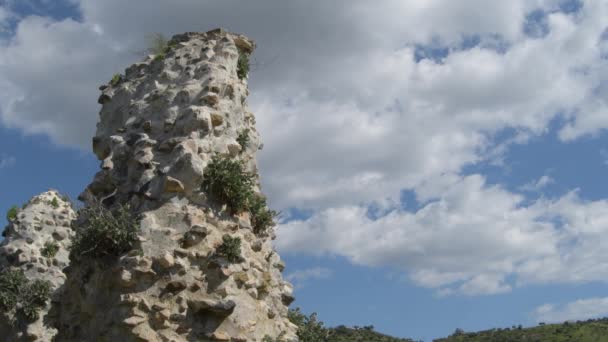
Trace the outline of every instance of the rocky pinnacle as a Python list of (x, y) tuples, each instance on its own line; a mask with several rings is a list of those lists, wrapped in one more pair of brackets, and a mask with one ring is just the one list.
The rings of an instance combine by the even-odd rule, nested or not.
[[(87, 222), (60, 201), (58, 209), (38, 208), (31, 204), (20, 213), (9, 232), (24, 230), (22, 242), (15, 243), (10, 236), (0, 251), (26, 270), (29, 278), (44, 277), (52, 281), (54, 293), (39, 321), (39, 331), (30, 334), (27, 340), (62, 341), (297, 341), (296, 326), (287, 319), (288, 305), (294, 300), (292, 285), (282, 279), (284, 265), (271, 243), (274, 236), (272, 225), (261, 231), (256, 228), (253, 211), (235, 210), (205, 190), (204, 184), (210, 163), (217, 159), (236, 161), (250, 178), (248, 197), (262, 198), (255, 156), (261, 144), (254, 117), (247, 107), (247, 77), (243, 65), (256, 46), (254, 42), (244, 36), (217, 29), (204, 33), (187, 33), (175, 35), (164, 49), (129, 67), (100, 88), (102, 92), (98, 102), (102, 105), (93, 144), (94, 153), (100, 161), (100, 170), (79, 197), (87, 209), (100, 204), (108, 209), (126, 206), (137, 216), (137, 238), (131, 250), (122, 253), (110, 262), (93, 258), (69, 259), (67, 247)], [(45, 240), (58, 241), (60, 248), (56, 258), (48, 260), (37, 255)], [(28, 333), (19, 332), (13, 340), (19, 340)], [(72, 223), (72, 230), (65, 227), (65, 219)], [(41, 194), (43, 202), (53, 194)]]

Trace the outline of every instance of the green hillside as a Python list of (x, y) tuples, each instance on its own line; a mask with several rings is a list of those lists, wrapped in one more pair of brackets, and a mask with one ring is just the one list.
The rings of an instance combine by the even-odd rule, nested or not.
[(505, 341), (564, 342), (608, 342), (608, 318), (601, 319), (553, 324), (541, 325), (524, 329), (515, 327), (503, 329), (495, 329), (477, 332), (466, 332), (458, 331), (446, 338), (437, 339), (433, 342), (497, 342)]
[[(445, 338), (436, 339), (432, 342), (561, 342), (608, 342), (608, 318), (602, 318), (573, 322), (567, 322), (559, 324), (541, 324), (534, 327), (524, 328), (520, 325), (502, 329), (493, 329), (476, 332), (468, 332), (458, 329), (451, 335)], [(375, 331), (373, 326), (351, 327), (340, 326), (333, 328), (324, 328), (324, 323), (318, 320), (315, 313), (308, 316), (304, 315), (300, 310), (290, 310), (290, 320), (299, 327), (298, 334), (301, 342), (415, 342), (408, 338), (398, 338), (385, 335)]]
[(382, 334), (373, 330), (373, 326), (357, 327), (351, 328), (343, 326), (339, 326), (337, 327), (328, 329), (328, 335), (327, 342), (414, 342), (414, 340), (405, 338), (397, 338)]
[[(350, 327), (340, 326), (333, 328), (325, 328), (323, 322), (318, 320), (315, 312), (308, 316), (304, 314), (298, 308), (289, 312), (289, 320), (299, 327), (297, 334), (301, 342), (414, 342), (414, 340), (403, 338), (396, 338), (376, 332), (372, 326), (356, 327), (348, 328)], [(275, 342), (270, 339), (263, 342)]]

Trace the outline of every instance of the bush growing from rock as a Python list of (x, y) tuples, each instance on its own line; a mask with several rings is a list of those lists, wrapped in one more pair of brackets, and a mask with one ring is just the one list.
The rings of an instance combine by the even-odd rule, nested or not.
[(50, 203), (51, 206), (56, 209), (57, 207), (58, 209), (59, 205), (58, 201), (56, 197), (53, 197), (53, 198)]
[(38, 317), (38, 311), (46, 305), (46, 301), (49, 299), (51, 291), (51, 286), (50, 282), (40, 280), (36, 280), (24, 288), (22, 296), (22, 303), (21, 310), (27, 319), (36, 320)]
[(132, 249), (137, 239), (138, 225), (138, 220), (132, 213), (127, 205), (119, 205), (116, 209), (112, 210), (107, 209), (104, 205), (98, 203), (80, 210), (79, 214), (84, 218), (84, 222), (76, 227), (75, 233), (70, 250), (70, 259), (76, 261), (85, 257), (116, 257)]
[(254, 183), (254, 175), (244, 171), (244, 167), (241, 161), (231, 160), (225, 157), (214, 156), (205, 169), (205, 179), (202, 185), (202, 189), (219, 201), (228, 205), (233, 212), (237, 213), (246, 210), (248, 200), (252, 195), (252, 190)]
[(224, 234), (222, 240), (223, 238), (223, 243), (219, 246), (217, 250), (217, 254), (226, 258), (230, 262), (234, 263), (240, 261), (241, 257), (241, 239), (238, 237), (232, 237), (228, 234)]
[(237, 75), (239, 79), (243, 79), (247, 77), (249, 70), (249, 57), (247, 53), (243, 52), (240, 51), (237, 63)]
[(122, 78), (123, 77), (119, 74), (114, 74), (110, 82), (111, 87), (112, 86), (114, 86), (118, 85)]
[(275, 217), (278, 216), (278, 212), (271, 210), (267, 207), (266, 198), (262, 196), (258, 195), (252, 195), (248, 202), (248, 207), (251, 215), (250, 216), (253, 229), (255, 234), (259, 234), (265, 232), (269, 228), (275, 225), (274, 220)]
[(232, 160), (227, 157), (214, 156), (205, 170), (205, 178), (201, 188), (215, 199), (227, 204), (234, 213), (242, 212), (246, 210), (250, 212), (250, 216), (254, 233), (258, 234), (262, 233), (271, 227), (275, 225), (274, 219), (278, 214), (277, 212), (268, 208), (265, 197), (254, 193), (253, 189), (255, 176), (244, 171), (244, 166), (241, 161)]
[(56, 242), (52, 241), (47, 241), (44, 246), (45, 247), (41, 249), (41, 255), (47, 258), (52, 258), (56, 255), (59, 250), (59, 246)]
[(297, 335), (301, 342), (312, 342), (325, 341), (328, 336), (328, 330), (323, 327), (324, 323), (317, 319), (317, 314), (313, 313), (309, 316), (307, 316), (300, 311), (300, 308), (296, 308), (295, 310), (289, 310), (288, 315), (288, 319), (294, 324), (298, 326)]
[(39, 316), (38, 311), (45, 306), (47, 301), (50, 297), (51, 289), (51, 284), (47, 281), (37, 280), (30, 282), (25, 276), (22, 270), (4, 270), (0, 275), (0, 310), (13, 318), (17, 315), (22, 315), (27, 319), (31, 321), (36, 320)]
[(18, 211), (18, 207), (16, 206), (12, 206), (7, 212), (6, 217), (8, 221), (12, 221), (16, 219), (17, 217)]
[(241, 153), (246, 148), (249, 143), (250, 140), (249, 135), (249, 129), (244, 129), (244, 130), (240, 132), (236, 140), (242, 148)]

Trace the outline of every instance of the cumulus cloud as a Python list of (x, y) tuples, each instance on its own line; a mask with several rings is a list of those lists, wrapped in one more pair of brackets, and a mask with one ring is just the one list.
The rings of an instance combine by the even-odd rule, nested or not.
[(563, 305), (544, 304), (536, 308), (533, 314), (534, 317), (537, 322), (547, 322), (556, 323), (568, 321), (584, 320), (588, 319), (608, 316), (608, 297), (604, 297), (602, 298), (594, 298), (582, 299), (567, 303)]
[(487, 185), (481, 175), (470, 175), (462, 178), (452, 177), (453, 182), (438, 190), (436, 199), (413, 213), (396, 209), (387, 215), (375, 220), (369, 218), (364, 207), (354, 206), (326, 209), (306, 220), (296, 220), (280, 225), (277, 246), (283, 253), (332, 254), (345, 256), (354, 263), (366, 265), (390, 265), (408, 274), (412, 282), (421, 286), (436, 289), (439, 295), (458, 294), (472, 295), (506, 293), (514, 286), (549, 283), (576, 283), (608, 280), (608, 261), (601, 249), (606, 242), (608, 222), (608, 201), (585, 201), (574, 191), (554, 200), (540, 199), (528, 206), (521, 205), (524, 197), (494, 185)]
[[(292, 94), (284, 104), (276, 101), (276, 93), (259, 92), (253, 96), (252, 103), (260, 114), (259, 126), (268, 146), (260, 156), (262, 165), (269, 165), (264, 183), (273, 200), (283, 205), (317, 208), (366, 201), (386, 195), (395, 196), (402, 188), (415, 189), (425, 183), (435, 183), (442, 174), (459, 172), (464, 165), (490, 159), (499, 160), (509, 144), (496, 146), (495, 136), (511, 128), (516, 134), (510, 143), (524, 143), (528, 137), (546, 132), (549, 122), (562, 113), (569, 121), (561, 131), (564, 140), (598, 131), (604, 126), (597, 123), (570, 135), (564, 133), (582, 125), (577, 121), (584, 114), (603, 120), (599, 112), (585, 111), (590, 96), (595, 97), (593, 89), (602, 83), (596, 76), (582, 71), (591, 68), (602, 68), (606, 63), (601, 59), (596, 39), (601, 33), (598, 19), (588, 9), (580, 16), (595, 24), (580, 24), (581, 19), (558, 12), (548, 14), (549, 35), (541, 39), (517, 37), (505, 52), (479, 46), (468, 49), (456, 49), (440, 60), (428, 59), (416, 61), (414, 45), (398, 49), (381, 49), (363, 54), (354, 52), (335, 64), (322, 89), (308, 87), (309, 91), (302, 93), (300, 88), (286, 88)], [(310, 80), (301, 77), (298, 87), (306, 87)]]
[(538, 180), (527, 183), (520, 187), (519, 189), (523, 191), (533, 192), (537, 192), (549, 185), (555, 182), (555, 180), (551, 177), (547, 175), (542, 175)]
[(97, 87), (116, 71), (116, 63), (107, 59), (103, 54), (113, 53), (112, 41), (96, 32), (92, 26), (68, 19), (58, 22), (43, 17), (31, 16), (19, 21), (14, 37), (4, 42), (0, 54), (0, 71), (3, 76), (0, 82), (0, 120), (4, 126), (19, 129), (27, 134), (46, 134), (57, 143), (79, 146), (88, 146), (95, 127), (97, 106)]
[(509, 287), (504, 281), (505, 275), (515, 272), (518, 265), (530, 259), (542, 259), (555, 253), (556, 234), (549, 224), (533, 220), (542, 212), (518, 207), (524, 197), (512, 194), (498, 186), (486, 186), (484, 178), (476, 174), (462, 178), (452, 177), (453, 182), (434, 194), (440, 196), (439, 200), (433, 201), (414, 213), (396, 210), (376, 220), (368, 218), (365, 207), (353, 206), (327, 209), (306, 220), (295, 220), (280, 225), (277, 246), (281, 252), (298, 253), (338, 254), (347, 257), (354, 263), (372, 266), (390, 265), (408, 272), (412, 281), (421, 286), (439, 289), (444, 293), (457, 292), (468, 294), (490, 294), (508, 291)]
[(297, 270), (287, 275), (286, 275), (285, 279), (293, 283), (297, 286), (301, 286), (307, 281), (312, 280), (329, 278), (333, 274), (332, 270), (327, 268), (321, 267), (315, 267), (313, 268), (304, 269), (300, 270)]

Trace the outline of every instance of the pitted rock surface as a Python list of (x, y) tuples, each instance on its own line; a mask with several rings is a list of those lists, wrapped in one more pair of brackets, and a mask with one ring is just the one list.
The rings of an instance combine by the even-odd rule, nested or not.
[[(29, 280), (42, 280), (51, 282), (52, 293), (51, 300), (55, 301), (60, 297), (61, 287), (67, 278), (63, 270), (69, 263), (69, 251), (70, 239), (73, 234), (71, 224), (76, 215), (70, 202), (64, 200), (56, 190), (50, 190), (31, 199), (23, 208), (18, 211), (16, 219), (12, 220), (4, 231), (4, 239), (0, 245), (0, 270), (13, 269), (21, 269)], [(47, 308), (40, 311), (39, 319), (33, 322), (21, 322), (11, 325), (7, 316), (0, 317), (0, 336), (3, 341), (51, 341), (58, 331), (47, 322), (54, 318), (49, 315), (50, 303), (47, 303)], [(55, 253), (44, 255), (45, 245), (53, 244), (57, 248)]]
[[(273, 230), (261, 235), (253, 232), (249, 215), (232, 213), (221, 203), (216, 203), (201, 189), (206, 167), (215, 154), (242, 161), (247, 172), (258, 174), (255, 155), (261, 143), (255, 124), (255, 117), (247, 108), (247, 79), (240, 79), (237, 74), (238, 55), (253, 53), (255, 44), (246, 37), (218, 29), (204, 33), (188, 33), (174, 36), (164, 56), (151, 56), (127, 69), (118, 82), (102, 86), (100, 117), (93, 143), (94, 152), (101, 162), (101, 169), (80, 197), (86, 203), (97, 200), (108, 206), (127, 202), (141, 217), (138, 248), (121, 257), (110, 265), (90, 261), (70, 266), (57, 322), (59, 341), (261, 341), (266, 336), (283, 341), (297, 341), (296, 328), (287, 318), (288, 305), (293, 299), (293, 287), (282, 278), (283, 263), (272, 247)], [(241, 261), (230, 262), (216, 252), (224, 234), (241, 238)], [(249, 140), (245, 147), (239, 144), (237, 137), (247, 129)], [(258, 177), (254, 191), (260, 192)]]

